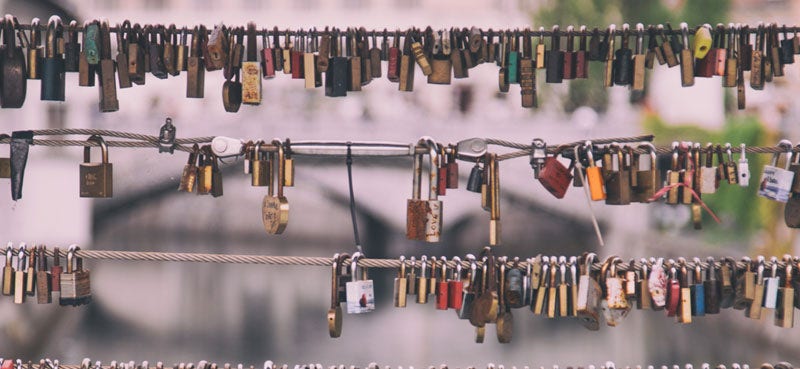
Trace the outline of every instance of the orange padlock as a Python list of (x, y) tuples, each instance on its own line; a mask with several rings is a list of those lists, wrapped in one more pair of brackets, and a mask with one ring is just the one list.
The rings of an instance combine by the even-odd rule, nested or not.
[(585, 146), (589, 166), (586, 169), (586, 176), (592, 200), (595, 201), (606, 200), (606, 195), (603, 177), (601, 172), (601, 168), (596, 166), (592, 151), (592, 146), (591, 141), (586, 141)]

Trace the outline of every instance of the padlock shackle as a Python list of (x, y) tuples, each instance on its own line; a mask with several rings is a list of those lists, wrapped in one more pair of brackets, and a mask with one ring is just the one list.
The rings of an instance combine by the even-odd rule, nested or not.
[(362, 257), (362, 253), (357, 251), (358, 252), (353, 253), (352, 257), (351, 258), (351, 281), (355, 282), (359, 280), (358, 277), (358, 262), (361, 257)]
[(45, 54), (46, 58), (55, 58), (58, 53), (56, 42), (59, 34), (63, 32), (63, 24), (61, 19), (58, 15), (54, 15), (49, 18), (48, 23), (48, 27), (46, 36), (45, 49)]
[(648, 280), (648, 269), (650, 269), (652, 265), (646, 258), (640, 258), (640, 278), (643, 280)]
[[(98, 143), (101, 149), (102, 157), (102, 163), (107, 164), (108, 162), (108, 148), (106, 143), (102, 137), (98, 135), (91, 135), (87, 141), (94, 142)], [(90, 146), (84, 146), (84, 163), (90, 163)]]
[(21, 242), (18, 249), (17, 258), (17, 271), (23, 271), (27, 268), (26, 267), (25, 263), (27, 260), (26, 248), (27, 246), (25, 242)]
[(6, 267), (10, 267), (12, 266), (13, 248), (13, 242), (9, 241), (7, 244), (5, 256), (6, 257), (5, 264)]
[(434, 139), (428, 136), (423, 136), (420, 140), (421, 143), (423, 140), (429, 151), (429, 200), (438, 200), (438, 169), (440, 161), (438, 151), (438, 144), (434, 140)]
[(75, 244), (71, 244), (68, 248), (67, 254), (67, 258), (66, 273), (73, 273), (75, 265), (74, 260), (75, 256), (74, 253), (80, 248)]
[(15, 30), (18, 24), (17, 18), (7, 13), (4, 18), (3, 27), (3, 41), (6, 51), (7, 56), (11, 57), (16, 46), (15, 41)]
[(403, 278), (405, 276), (406, 272), (406, 260), (405, 256), (401, 255), (399, 258), (400, 266), (398, 270), (398, 276), (399, 278)]

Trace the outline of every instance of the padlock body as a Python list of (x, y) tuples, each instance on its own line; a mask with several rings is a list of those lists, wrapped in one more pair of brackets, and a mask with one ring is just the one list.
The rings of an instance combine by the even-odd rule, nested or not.
[(82, 163), (79, 168), (80, 180), (80, 197), (109, 198), (113, 196), (113, 167), (111, 163)]

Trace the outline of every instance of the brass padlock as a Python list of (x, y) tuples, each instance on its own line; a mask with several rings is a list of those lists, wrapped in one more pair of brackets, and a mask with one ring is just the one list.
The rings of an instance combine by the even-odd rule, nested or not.
[(80, 164), (80, 197), (109, 198), (113, 196), (113, 169), (112, 165), (108, 160), (108, 149), (106, 144), (102, 137), (98, 135), (93, 135), (87, 140), (90, 142), (95, 142), (99, 144), (102, 152), (102, 162), (98, 163), (90, 163), (90, 146), (84, 146), (84, 163)]

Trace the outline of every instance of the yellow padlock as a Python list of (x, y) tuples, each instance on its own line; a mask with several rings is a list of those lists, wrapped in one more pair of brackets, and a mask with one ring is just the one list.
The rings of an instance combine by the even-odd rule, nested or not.
[(709, 24), (705, 24), (696, 30), (694, 38), (694, 45), (693, 49), (694, 53), (694, 57), (697, 59), (704, 59), (708, 53), (711, 48), (713, 40), (711, 33), (711, 27)]

